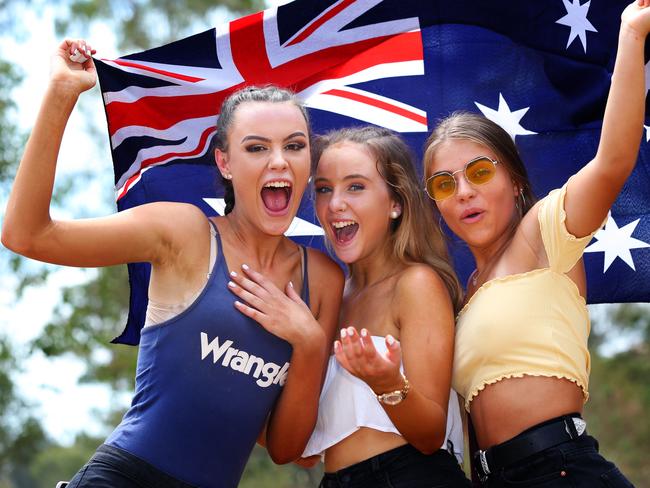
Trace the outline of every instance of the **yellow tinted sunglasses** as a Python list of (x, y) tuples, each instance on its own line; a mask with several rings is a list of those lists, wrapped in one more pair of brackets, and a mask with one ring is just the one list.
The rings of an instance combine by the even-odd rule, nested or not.
[(454, 195), (457, 189), (455, 177), (457, 173), (462, 172), (469, 183), (476, 186), (485, 184), (491, 180), (496, 173), (496, 165), (498, 161), (486, 156), (480, 156), (467, 162), (463, 168), (454, 172), (444, 171), (437, 172), (430, 176), (426, 181), (425, 189), (429, 197), (436, 201), (444, 200)]

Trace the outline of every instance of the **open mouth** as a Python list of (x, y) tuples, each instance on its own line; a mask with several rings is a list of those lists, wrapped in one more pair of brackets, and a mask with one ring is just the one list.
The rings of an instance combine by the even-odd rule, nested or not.
[(462, 221), (470, 223), (475, 221), (481, 217), (484, 212), (483, 210), (479, 209), (468, 209), (461, 215), (461, 219)]
[(345, 244), (351, 241), (355, 236), (360, 226), (355, 222), (351, 220), (346, 220), (344, 221), (338, 221), (331, 224), (334, 232), (335, 238), (337, 243), (341, 244)]
[(264, 185), (261, 191), (262, 200), (266, 208), (272, 213), (280, 213), (286, 211), (288, 208), (292, 192), (292, 187), (290, 182), (286, 181), (271, 181)]

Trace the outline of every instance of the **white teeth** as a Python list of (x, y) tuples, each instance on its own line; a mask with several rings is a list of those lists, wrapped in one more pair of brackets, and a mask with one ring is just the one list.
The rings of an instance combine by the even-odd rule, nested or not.
[(356, 222), (349, 220), (347, 221), (341, 221), (333, 222), (332, 225), (334, 228), (339, 229), (343, 228), (347, 226), (354, 225), (356, 224)]
[(271, 187), (276, 188), (291, 187), (291, 183), (284, 181), (273, 181), (264, 185), (265, 188), (269, 188)]

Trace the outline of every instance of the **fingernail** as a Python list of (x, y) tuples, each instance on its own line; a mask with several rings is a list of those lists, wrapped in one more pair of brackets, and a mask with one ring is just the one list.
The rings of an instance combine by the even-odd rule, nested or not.
[(392, 335), (390, 335), (390, 334), (386, 336), (386, 340), (389, 345), (392, 346), (395, 344), (395, 340)]
[(292, 288), (294, 288), (294, 286), (292, 282), (293, 281), (289, 281), (289, 286)]
[(230, 274), (230, 276), (235, 277), (237, 277), (237, 273), (235, 271), (231, 271)]
[(339, 341), (334, 341), (334, 350), (335, 352), (339, 352), (341, 348), (341, 345)]
[(247, 270), (249, 270), (249, 266), (245, 264), (242, 264), (242, 269)]
[(351, 337), (354, 334), (355, 330), (354, 328), (350, 326), (350, 327), (347, 328), (347, 332)]
[(365, 338), (366, 336), (367, 338), (368, 333), (366, 329), (364, 328), (362, 328), (361, 331), (361, 336)]
[(341, 337), (342, 339), (346, 337), (347, 336), (347, 332), (345, 328), (342, 328), (340, 332)]
[(228, 285), (229, 287), (233, 288), (237, 285), (234, 282), (230, 281), (229, 280)]
[(236, 306), (241, 306), (242, 304), (241, 302), (237, 301), (234, 302)]

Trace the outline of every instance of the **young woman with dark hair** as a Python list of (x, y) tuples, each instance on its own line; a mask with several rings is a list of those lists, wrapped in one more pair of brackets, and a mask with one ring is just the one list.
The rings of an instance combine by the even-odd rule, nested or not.
[[(68, 487), (236, 487), (250, 453), (261, 431), (270, 456), (280, 464), (299, 458), (314, 426), (321, 383), (337, 320), (343, 280), (341, 269), (322, 253), (300, 247), (284, 236), (298, 209), (310, 172), (309, 124), (304, 110), (289, 91), (274, 87), (249, 87), (231, 95), (225, 102), (219, 120), (215, 157), (221, 175), (232, 184), (227, 215), (209, 219), (192, 204), (160, 202), (143, 205), (107, 217), (79, 220), (54, 220), (49, 212), (58, 152), (66, 123), (79, 95), (95, 85), (96, 74), (89, 46), (83, 41), (65, 40), (57, 49), (49, 85), (12, 188), (2, 232), (3, 245), (32, 259), (68, 266), (94, 267), (136, 262), (152, 263), (146, 324), (141, 333), (135, 392), (131, 406), (120, 423), (83, 469), (71, 481)], [(236, 301), (233, 292), (246, 302)]]

